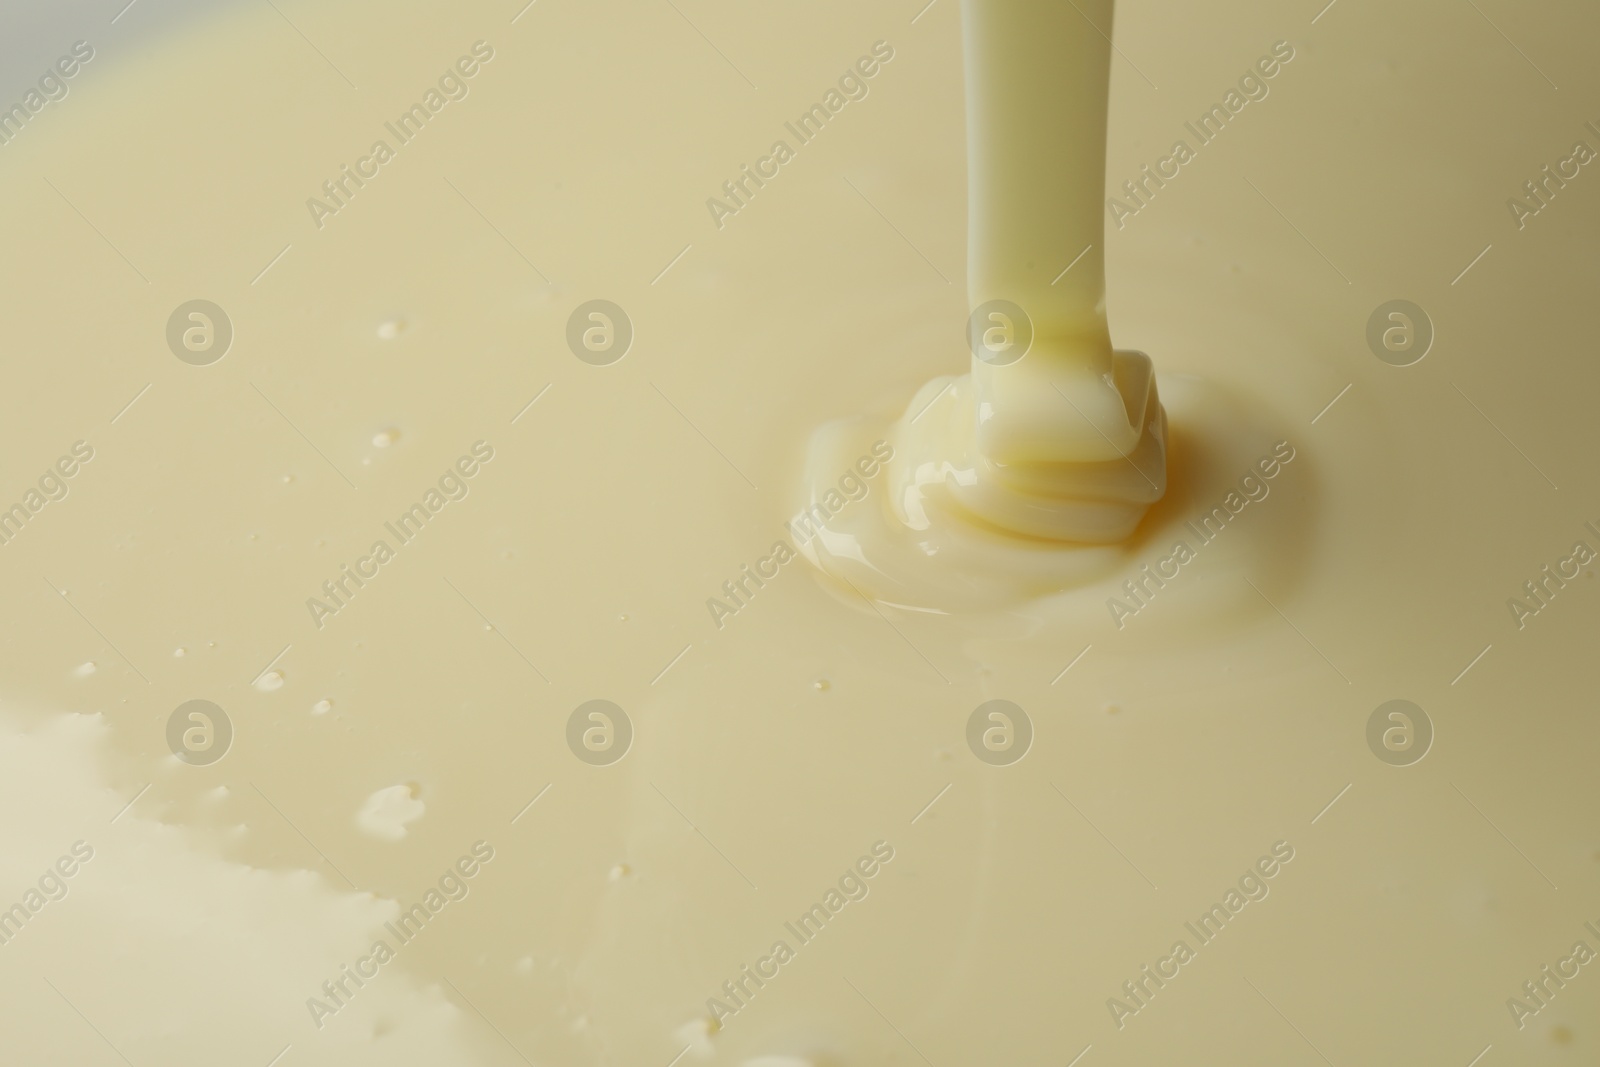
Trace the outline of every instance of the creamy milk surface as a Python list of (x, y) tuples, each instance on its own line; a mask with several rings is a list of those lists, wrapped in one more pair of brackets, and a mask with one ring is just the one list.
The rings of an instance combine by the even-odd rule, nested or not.
[(645, 1065), (1587, 1063), (1600, 1044), (1600, 863), (1593, 698), (1600, 512), (1592, 332), (1600, 113), (1591, 12), (1487, 3), (1118, 5), (1081, 5), (1113, 37), (1103, 205), (1094, 233), (1013, 267), (1043, 291), (1095, 293), (1079, 253), (1103, 256), (1109, 342), (1150, 355), (1166, 420), (1164, 488), (1130, 534), (1080, 548), (987, 522), (916, 524), (913, 456), (979, 433), (955, 414), (969, 372), (968, 172), (961, 6), (509, 3), (420, 11), (360, 1), (239, 7), (133, 43), (143, 4), (93, 20), (36, 59), (43, 81), (0, 128), (6, 385), (0, 404), (0, 687), (0, 958), (6, 1063)]

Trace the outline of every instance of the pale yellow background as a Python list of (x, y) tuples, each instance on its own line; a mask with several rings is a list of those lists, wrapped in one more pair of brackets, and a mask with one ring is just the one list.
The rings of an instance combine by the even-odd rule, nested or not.
[[(1600, 976), (1591, 965), (1521, 1032), (1504, 1003), (1600, 918), (1592, 647), (1600, 596), (1587, 572), (1519, 632), (1504, 602), (1599, 520), (1592, 314), (1600, 207), (1592, 165), (1520, 232), (1504, 202), (1600, 120), (1594, 17), (1581, 6), (1459, 2), (1301, 4), (1129, 2), (1118, 13), (1108, 174), (1114, 186), (1154, 159), (1279, 39), (1298, 53), (1236, 123), (1106, 244), (1113, 340), (1152, 353), (1164, 388), (1233, 396), (1245, 418), (1174, 405), (1174, 488), (1148, 533), (1150, 554), (1281, 438), (1298, 450), (1272, 491), (1121, 632), (1097, 588), (1007, 622), (880, 614), (836, 600), (797, 562), (718, 631), (704, 601), (781, 535), (810, 431), (963, 367), (964, 153), (957, 4), (578, 3), (402, 5), (284, 1), (131, 43), (144, 3), (37, 53), (39, 71), (82, 36), (98, 56), (0, 156), (5, 388), (0, 397), (0, 501), (8, 505), (80, 438), (96, 456), (0, 555), (2, 903), (10, 904), (79, 838), (97, 855), (0, 955), (7, 1063), (98, 1064), (661, 1064), (798, 1056), (815, 1065), (917, 1064), (1104, 1064), (1459, 1064), (1592, 1063), (1600, 1036)], [(692, 1038), (706, 1001), (879, 838), (897, 858), (709, 1044)], [(305, 999), (480, 838), (497, 850), (471, 888), (319, 1032)], [(1271, 890), (1119, 1032), (1104, 1004), (1280, 838), (1297, 849)], [(339, 615), (317, 630), (304, 603), (480, 438), (496, 457)], [(341, 213), (316, 230), (304, 203), (480, 38), (496, 57)], [(704, 203), (881, 38), (896, 58), (721, 232)], [(1402, 296), (1426, 308), (1438, 332), (1431, 354), (1409, 369), (1380, 364), (1363, 340), (1369, 312)], [(1027, 708), (1038, 735), (1022, 763), (989, 768), (965, 750), (966, 716), (992, 696)], [(1438, 737), (1421, 764), (1393, 769), (1366, 750), (1367, 715), (1395, 696), (1426, 708)], [(568, 713), (596, 696), (626, 708), (637, 737), (618, 765), (586, 767), (563, 742)], [(237, 734), (223, 762), (193, 769), (167, 753), (167, 716), (194, 697), (224, 706)], [(625, 360), (592, 368), (565, 348), (567, 315), (597, 296), (622, 304), (637, 330)], [(171, 309), (199, 297), (227, 309), (233, 349), (209, 368), (180, 363), (163, 339)], [(369, 795), (414, 782), (426, 811), (394, 842), (357, 827)], [(283, 649), (278, 689), (251, 684)]]

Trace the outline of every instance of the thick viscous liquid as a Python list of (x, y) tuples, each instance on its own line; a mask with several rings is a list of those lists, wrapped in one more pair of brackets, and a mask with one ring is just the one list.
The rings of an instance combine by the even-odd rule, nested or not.
[[(1030, 0), (969, 0), (962, 4), (968, 169), (967, 332), (972, 355), (970, 375), (936, 378), (917, 391), (901, 416), (886, 426), (873, 417), (821, 430), (808, 458), (805, 501), (807, 557), (859, 594), (897, 604), (943, 610), (989, 600), (1010, 606), (1031, 595), (1073, 587), (1118, 557), (1084, 547), (1126, 542), (1167, 485), (1167, 422), (1148, 355), (1112, 348), (1105, 311), (1103, 202), (1112, 2), (1099, 0), (1083, 8)], [(842, 445), (881, 429), (888, 454), (879, 501), (844, 520), (830, 476)], [(1047, 269), (1061, 249), (1082, 247), (1064, 270)]]
[[(4, 706), (0, 907), (23, 906), (0, 946), (8, 1060), (64, 1064), (661, 1064), (830, 1065), (1377, 1063), (1580, 1063), (1600, 1042), (1600, 977), (1573, 945), (1600, 949), (1593, 645), (1599, 591), (1576, 541), (1600, 550), (1590, 330), (1597, 206), (1585, 164), (1518, 226), (1505, 201), (1594, 135), (1593, 16), (1481, 6), (1529, 59), (1468, 6), (1307, 10), (1234, 1), (1201, 9), (1123, 5), (1112, 60), (1109, 192), (1190, 146), (1175, 175), (1104, 215), (1112, 340), (1155, 356), (1169, 421), (1169, 491), (1068, 593), (930, 612), (867, 602), (808, 569), (789, 524), (814, 428), (876, 411), (892, 418), (931, 377), (966, 373), (966, 176), (959, 8), (532, 5), (421, 13), (365, 3), (242, 8), (162, 44), (119, 50), (116, 25), (83, 30), (97, 57), (0, 152), (8, 387), (0, 403), (0, 504), (44, 499), (0, 548)], [(1421, 305), (1434, 327), (1427, 358), (1400, 368), (1368, 349), (1368, 318), (1395, 298)], [(168, 719), (190, 699), (218, 704), (234, 733), (220, 762), (188, 766), (169, 749)], [(176, 358), (165, 331), (175, 308), (201, 298), (225, 309), (232, 345), (209, 366)], [(1368, 748), (1374, 710), (1412, 700), (1433, 724), (1427, 757), (1398, 767)], [(568, 348), (569, 319), (595, 298), (625, 309), (632, 345), (615, 363)], [(994, 699), (1022, 708), (1033, 733), (1020, 762), (968, 739), (974, 710)], [(871, 434), (841, 446), (842, 522), (881, 499)], [(632, 728), (625, 757), (606, 765), (598, 719), (568, 720), (589, 700), (613, 701)], [(845, 103), (803, 141), (788, 128), (833, 89)], [(442, 103), (404, 142), (387, 130), (433, 89)], [(722, 187), (765, 159), (768, 178), (732, 204)], [(1216, 102), (1228, 118), (1204, 143), (1188, 129)], [(1280, 40), (1294, 57), (1239, 88)], [(708, 1000), (739, 1009), (710, 1030)]]

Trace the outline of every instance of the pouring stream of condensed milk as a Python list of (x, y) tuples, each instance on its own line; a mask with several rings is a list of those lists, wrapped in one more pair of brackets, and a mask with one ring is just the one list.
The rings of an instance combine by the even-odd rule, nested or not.
[[(1090, 566), (1085, 547), (1126, 540), (1166, 487), (1166, 423), (1148, 356), (1113, 349), (1106, 320), (1102, 215), (1113, 0), (963, 0), (968, 146), (968, 375), (935, 379), (920, 390), (885, 436), (896, 455), (886, 466), (887, 501), (861, 515), (829, 517), (805, 553), (826, 570), (893, 601), (915, 585), (949, 586), (964, 553), (975, 575), (986, 556), (1002, 586), (1006, 570), (1027, 570), (1047, 578), (1042, 589), (1057, 589)], [(809, 475), (814, 509), (842, 452), (835, 429), (815, 441)]]

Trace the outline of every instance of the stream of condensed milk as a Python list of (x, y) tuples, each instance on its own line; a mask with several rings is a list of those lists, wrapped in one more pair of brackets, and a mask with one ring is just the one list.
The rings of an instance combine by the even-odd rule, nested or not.
[[(829, 523), (830, 473), (860, 429), (836, 425), (818, 433), (811, 462), (807, 556), (857, 592), (891, 603), (940, 611), (1049, 593), (1098, 576), (1116, 555), (1084, 549), (1125, 540), (1166, 488), (1166, 422), (1149, 356), (1112, 348), (1105, 307), (1103, 202), (1113, 0), (1079, 6), (1011, 0), (965, 0), (961, 7), (965, 64), (968, 226), (967, 263), (969, 374), (927, 382), (885, 434), (895, 455), (885, 465), (886, 498), (875, 508)], [(1066, 270), (1050, 275), (1065, 250), (1077, 250)]]
[(1590, 412), (1600, 373), (1584, 352), (1600, 205), (1590, 189), (1593, 12), (1475, 5), (1136, 4), (1091, 0), (742, 7), (723, 3), (406, 5), (275, 0), (136, 39), (151, 4), (104, 12), (38, 56), (0, 143), (0, 326), (7, 382), (0, 403), (0, 1062), (100, 1065), (683, 1067), (1449, 1063), (1459, 1067), (1590, 1062), (1600, 1039), (1600, 879), (1593, 643), (1600, 499)]
[[(1032, 343), (1019, 355), (1020, 337), (998, 351), (974, 335), (973, 396), (977, 416), (976, 447), (992, 476), (1026, 492), (1109, 501), (1118, 519), (1051, 522), (1037, 517), (1006, 524), (1023, 532), (1066, 540), (1103, 541), (1124, 536), (1159, 492), (1165, 470), (1160, 413), (1149, 359), (1113, 352), (1106, 318), (1104, 271), (1104, 173), (1113, 3), (1109, 0), (1083, 5), (972, 0), (962, 5), (968, 130), (968, 298), (973, 310), (972, 332), (1027, 330)], [(990, 309), (998, 303), (1020, 308), (1025, 324)], [(1052, 275), (1051, 269), (1064, 250), (1075, 255), (1069, 269)], [(1131, 456), (1147, 451), (1144, 476)]]

